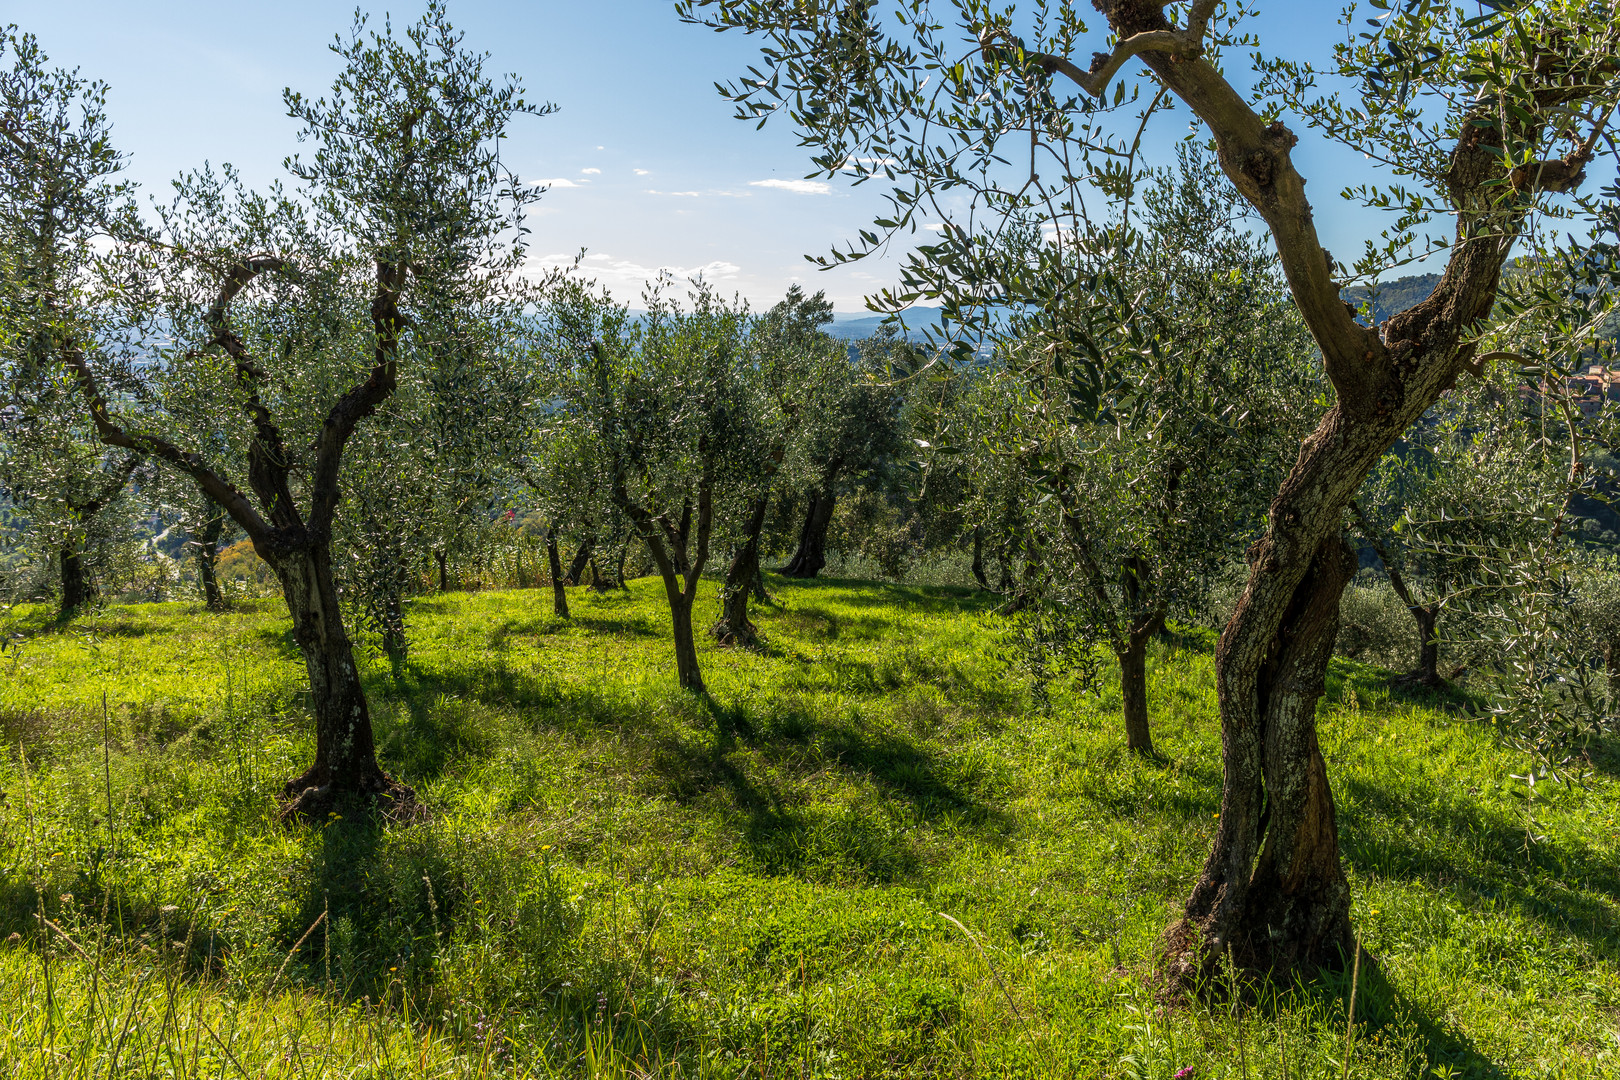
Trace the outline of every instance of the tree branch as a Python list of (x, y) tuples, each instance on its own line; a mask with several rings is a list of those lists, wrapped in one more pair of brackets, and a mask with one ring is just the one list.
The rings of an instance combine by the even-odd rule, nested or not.
[[(1025, 52), (1025, 56), (1049, 74), (1056, 72), (1066, 76), (1093, 97), (1102, 98), (1114, 76), (1132, 58), (1145, 53), (1177, 54), (1188, 59), (1201, 55), (1208, 21), (1217, 6), (1217, 0), (1196, 0), (1191, 10), (1188, 26), (1183, 30), (1147, 30), (1121, 37), (1110, 54), (1096, 53), (1089, 70), (1084, 70), (1067, 58), (1052, 54)], [(982, 47), (993, 48), (998, 39), (1005, 37), (1017, 47), (1022, 48), (1004, 27), (981, 29), (979, 37)]]
[(399, 333), (412, 323), (398, 308), (398, 301), (407, 271), (403, 263), (378, 261), (376, 265), (377, 288), (371, 307), (375, 338), (374, 365), (365, 381), (346, 392), (329, 412), (315, 446), (316, 461), (312, 481), (311, 528), (323, 532), (329, 530), (341, 496), (338, 477), (344, 445), (359, 422), (373, 413), (394, 391), (397, 385)]
[(158, 457), (189, 475), (253, 540), (266, 535), (272, 530), (245, 496), (226, 480), (206, 466), (199, 455), (184, 452), (167, 440), (142, 432), (130, 433), (112, 419), (93, 373), (81, 352), (76, 349), (65, 349), (63, 353), (63, 362), (74, 374), (86, 399), (98, 436), (104, 444)]

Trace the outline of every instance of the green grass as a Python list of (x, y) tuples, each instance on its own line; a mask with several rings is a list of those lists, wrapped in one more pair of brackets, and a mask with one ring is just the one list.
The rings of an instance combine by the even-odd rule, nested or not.
[[(115, 608), (56, 630), (46, 610), (18, 609), (0, 630), (21, 636), (0, 683), (0, 1075), (32, 1077), (924, 1076), (1137, 1077), (1342, 1077), (1349, 977), (1277, 991), (1252, 1010), (1206, 1002), (1163, 1007), (1147, 988), (1156, 942), (1200, 868), (1219, 803), (1219, 735), (1207, 638), (1153, 655), (1151, 696), (1160, 761), (1123, 754), (1117, 695), (1088, 698), (1058, 686), (1044, 714), (1006, 663), (988, 605), (966, 590), (773, 580), (784, 607), (756, 612), (772, 647), (765, 655), (700, 646), (710, 698), (677, 691), (658, 582), (637, 580), (628, 594), (572, 594), (573, 622), (553, 619), (547, 591), (436, 595), (412, 606), (413, 657), (397, 677), (379, 660), (366, 673), (383, 761), (432, 807), (431, 821), (403, 827), (353, 817), (295, 829), (276, 824), (274, 795), (312, 754), (298, 662), (280, 602), (250, 602), (221, 617), (182, 603)], [(1361, 935), (1374, 958), (1359, 980), (1350, 1076), (1620, 1077), (1620, 799), (1613, 758), (1600, 758), (1587, 787), (1524, 789), (1521, 763), (1439, 704), (1393, 698), (1377, 670), (1336, 661), (1320, 717)], [(718, 608), (706, 586), (699, 618)]]

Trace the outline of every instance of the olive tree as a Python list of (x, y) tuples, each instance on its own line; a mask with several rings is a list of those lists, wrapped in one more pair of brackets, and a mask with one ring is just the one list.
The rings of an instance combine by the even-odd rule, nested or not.
[(550, 363), (557, 400), (551, 419), (552, 438), (586, 438), (595, 446), (591, 457), (601, 468), (601, 486), (611, 504), (627, 517), (662, 579), (671, 616), (677, 680), (684, 689), (705, 692), (693, 631), (693, 608), (725, 504), (754, 473), (751, 411), (759, 402), (749, 391), (748, 316), (745, 306), (727, 303), (701, 282), (695, 283), (687, 306), (670, 297), (671, 282), (663, 277), (643, 295), (646, 311), (636, 318), (582, 281), (569, 282), (553, 291), (549, 320), (557, 328)]
[(753, 321), (748, 330), (747, 359), (739, 372), (742, 389), (750, 400), (736, 428), (732, 453), (744, 470), (734, 491), (728, 491), (725, 536), (733, 542), (722, 591), (722, 613), (710, 632), (720, 643), (750, 645), (756, 641), (756, 630), (748, 615), (749, 598), (761, 590), (761, 541), (770, 504), (784, 478), (783, 463), (788, 462), (787, 477), (807, 471), (805, 432), (830, 408), (835, 408), (848, 397), (849, 361), (846, 348), (822, 329), (832, 320), (832, 306), (820, 292), (808, 296), (795, 284), (785, 298)]
[[(1184, 104), (1213, 143), (1218, 165), (1271, 234), (1292, 299), (1319, 349), (1332, 394), (1270, 502), (1263, 533), (1248, 553), (1249, 578), (1215, 654), (1222, 725), (1224, 786), (1217, 838), (1178, 923), (1165, 937), (1167, 976), (1179, 983), (1207, 981), (1228, 961), (1238, 970), (1284, 973), (1342, 963), (1355, 949), (1332, 794), (1314, 723), (1337, 628), (1339, 597), (1357, 564), (1343, 531), (1348, 503), (1387, 448), (1449, 388), (1478, 368), (1479, 336), (1513, 246), (1548, 209), (1569, 208), (1603, 140), (1616, 98), (1616, 28), (1607, 5), (1575, 0), (1490, 4), (1476, 11), (1418, 0), (1372, 0), (1381, 17), (1343, 39), (1323, 65), (1253, 56), (1253, 89), (1239, 90), (1223, 69), (1234, 46), (1250, 49), (1242, 8), (1204, 0), (1167, 4), (1098, 0), (1102, 34), (1093, 34), (1078, 5), (1037, 0), (1014, 8), (969, 0), (940, 5), (918, 0), (842, 0), (789, 7), (761, 0), (681, 0), (676, 9), (689, 20), (761, 34), (763, 63), (724, 89), (743, 117), (759, 123), (778, 115), (796, 126), (822, 172), (895, 179), (889, 212), (832, 261), (863, 257), (922, 224), (944, 223), (937, 239), (915, 249), (888, 304), (938, 297), (949, 319), (994, 329), (987, 313), (1014, 292), (1051, 314), (1050, 346), (1082, 366), (1108, 367), (1083, 353), (1063, 330), (1062, 314), (1084, 279), (1071, 250), (1097, 200), (1130, 192), (1147, 145), (1136, 134), (1164, 102)], [(1292, 151), (1299, 141), (1284, 114), (1386, 166), (1394, 180), (1347, 193), (1356, 201), (1397, 211), (1390, 244), (1344, 267), (1325, 250)], [(1385, 268), (1439, 215), (1455, 225), (1434, 243), (1445, 267), (1431, 296), (1374, 328), (1362, 325), (1340, 294), (1353, 275)], [(1039, 261), (998, 259), (998, 236), (1009, 220), (1034, 225), (1044, 237)]]
[(0, 242), (6, 257), (0, 261), (0, 390), (5, 399), (0, 425), (0, 482), (11, 502), (27, 516), (35, 543), (56, 564), (60, 582), (60, 613), (65, 619), (91, 600), (97, 591), (85, 565), (87, 542), (108, 527), (109, 510), (122, 499), (142, 455), (101, 446), (85, 418), (65, 366), (74, 352), (103, 352), (117, 348), (117, 336), (90, 276), (95, 243), (127, 224), (127, 186), (115, 181), (122, 162), (111, 141), (105, 106), (106, 85), (86, 81), (73, 72), (50, 68), (35, 38), (7, 26), (0, 33), (0, 163)]
[(500, 144), (515, 116), (533, 112), (515, 84), (493, 82), (435, 4), (403, 34), (366, 32), (364, 18), (333, 48), (345, 64), (328, 97), (312, 100), (288, 90), (285, 104), (314, 153), (286, 162), (300, 193), (250, 194), (230, 177), (206, 172), (183, 179), (148, 241), (131, 244), (112, 271), (126, 281), (125, 299), (166, 330), (170, 345), (154, 347), (138, 367), (145, 393), (130, 399), (110, 391), (106, 368), (82, 350), (69, 357), (103, 443), (145, 453), (197, 482), (244, 532), (280, 582), (307, 671), (318, 739), (314, 763), (285, 786), (287, 814), (316, 815), (347, 797), (408, 801), (409, 791), (381, 771), (376, 759), (367, 700), (357, 672), (333, 571), (332, 533), (343, 491), (344, 452), (358, 427), (388, 401), (398, 387), (405, 342), (421, 332), (415, 313), (446, 282), (467, 279), (495, 291), (516, 271), (522, 252), (522, 209), (537, 193), (520, 185), (501, 162)]

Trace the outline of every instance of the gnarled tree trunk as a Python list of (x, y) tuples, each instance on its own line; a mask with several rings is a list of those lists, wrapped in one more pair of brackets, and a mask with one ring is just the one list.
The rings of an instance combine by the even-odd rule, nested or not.
[(554, 602), (554, 613), (558, 618), (570, 618), (556, 532), (554, 528), (548, 528), (546, 532), (546, 542), (549, 574), (552, 586)]
[(710, 630), (715, 639), (723, 644), (751, 646), (757, 642), (757, 630), (747, 614), (750, 595), (760, 575), (759, 554), (759, 541), (766, 517), (769, 501), (768, 492), (753, 499), (744, 526), (742, 542), (738, 544), (728, 568), (722, 595), (722, 615)]
[(217, 572), (218, 546), (223, 532), (224, 512), (213, 506), (211, 513), (205, 520), (194, 543), (196, 548), (195, 555), (199, 582), (207, 609), (211, 611), (223, 611), (226, 606), (225, 598), (218, 581)]
[(65, 545), (59, 551), (59, 564), (61, 583), (59, 619), (68, 620), (78, 611), (92, 602), (95, 596), (95, 588), (86, 573), (82, 551), (75, 546)]
[(818, 487), (812, 490), (794, 554), (780, 572), (784, 576), (801, 579), (814, 579), (826, 565), (826, 535), (836, 504), (836, 480), (842, 466), (842, 459), (835, 458), (829, 465)]
[(344, 797), (374, 797), (390, 793), (395, 786), (376, 762), (368, 704), (359, 677), (332, 578), (329, 547), (311, 538), (255, 537), (255, 549), (278, 576), (293, 622), (293, 632), (305, 662), (317, 735), (316, 758), (306, 772), (288, 782), (283, 790), (289, 812), (307, 816), (320, 816), (338, 805)]

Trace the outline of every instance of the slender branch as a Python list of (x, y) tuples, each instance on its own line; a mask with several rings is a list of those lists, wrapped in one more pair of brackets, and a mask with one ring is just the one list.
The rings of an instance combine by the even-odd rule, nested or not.
[(182, 451), (174, 444), (158, 436), (143, 432), (129, 432), (113, 420), (95, 377), (82, 353), (76, 349), (65, 349), (62, 360), (74, 374), (86, 399), (98, 436), (104, 444), (158, 457), (187, 474), (253, 539), (267, 535), (272, 529), (245, 496), (225, 479), (205, 465), (199, 455)]
[[(1183, 30), (1150, 30), (1121, 37), (1110, 54), (1096, 54), (1090, 70), (1084, 70), (1067, 58), (1053, 54), (1029, 52), (1024, 55), (1049, 74), (1062, 73), (1093, 97), (1102, 98), (1114, 76), (1133, 57), (1149, 52), (1176, 54), (1189, 58), (1201, 55), (1207, 24), (1217, 5), (1217, 0), (1195, 0), (1187, 27)], [(999, 27), (980, 30), (980, 43), (987, 49), (993, 47), (996, 39), (1005, 38), (1017, 45), (1008, 30)]]
[(330, 528), (341, 496), (338, 479), (344, 445), (360, 421), (370, 416), (396, 389), (400, 332), (413, 324), (397, 307), (407, 270), (403, 263), (378, 261), (376, 265), (377, 288), (371, 307), (375, 341), (373, 366), (366, 380), (347, 391), (329, 412), (315, 445), (315, 465), (311, 482), (312, 501), (310, 527), (323, 532)]

